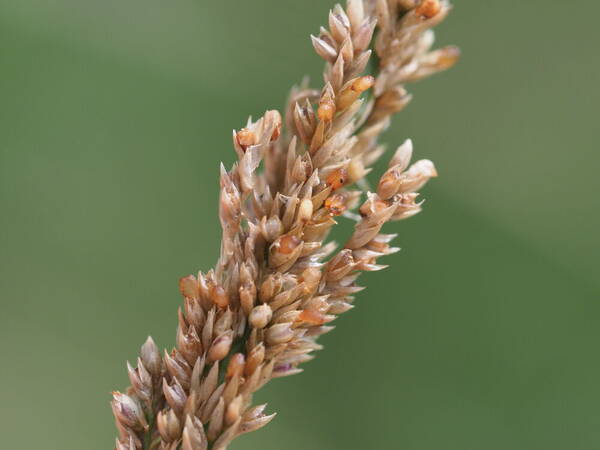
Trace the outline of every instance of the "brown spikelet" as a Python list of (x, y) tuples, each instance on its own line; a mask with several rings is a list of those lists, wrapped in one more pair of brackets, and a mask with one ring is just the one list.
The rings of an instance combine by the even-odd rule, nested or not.
[[(124, 394), (115, 392), (111, 403), (118, 431), (116, 449), (224, 450), (239, 435), (260, 429), (275, 417), (264, 413), (266, 405), (253, 406), (253, 393), (272, 379), (298, 374), (319, 348), (318, 337), (334, 329), (330, 322), (353, 307), (354, 295), (364, 289), (355, 283), (360, 273), (385, 269), (377, 260), (399, 250), (389, 245), (394, 236), (381, 231), (386, 222), (406, 219), (422, 211), (417, 191), (438, 172), (430, 160), (421, 160), (411, 164), (413, 145), (409, 139), (399, 147), (371, 192), (364, 192), (368, 172), (385, 151), (378, 138), (390, 125), (391, 116), (404, 108), (411, 98), (404, 85), (453, 66), (461, 55), (456, 46), (433, 50), (433, 27), (441, 22), (451, 9), (447, 0), (348, 0), (346, 9), (337, 4), (329, 13), (327, 26), (310, 38), (315, 51), (325, 62), (323, 88), (311, 89), (306, 81), (292, 90), (283, 116), (273, 109), (234, 131), (232, 143), (239, 160), (228, 170), (221, 166), (218, 216), (222, 227), (221, 251), (214, 269), (179, 279), (183, 305), (179, 312), (175, 349), (162, 355), (150, 337), (142, 347), (136, 367), (126, 364), (131, 386)], [(354, 233), (339, 251), (327, 238), (338, 220), (355, 219)], [(371, 54), (376, 52), (378, 64), (373, 73), (365, 73)]]

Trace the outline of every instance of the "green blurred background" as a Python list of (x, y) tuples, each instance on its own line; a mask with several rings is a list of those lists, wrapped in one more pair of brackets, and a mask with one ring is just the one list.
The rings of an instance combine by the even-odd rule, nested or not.
[[(396, 225), (404, 251), (388, 259), (391, 269), (363, 278), (370, 288), (360, 296), (359, 307), (337, 322), (337, 330), (323, 339), (326, 348), (303, 375), (274, 382), (258, 396), (280, 414), (268, 428), (237, 441), (234, 449), (565, 450), (600, 449), (599, 273), (600, 228), (597, 135), (599, 102), (598, 1), (455, 1), (455, 11), (437, 33), (440, 44), (460, 44), (465, 57), (454, 70), (411, 87), (416, 99), (384, 137), (393, 146), (412, 136), (418, 157), (433, 158), (442, 176), (426, 188), (426, 213)], [(233, 163), (229, 134), (251, 115), (282, 106), (290, 86), (307, 73), (318, 83), (322, 63), (312, 52), (308, 35), (325, 22), (329, 1), (256, 0), (252, 2), (192, 0), (11, 0), (0, 2), (0, 425), (2, 449), (109, 449), (115, 441), (108, 393), (127, 384), (125, 365), (149, 333), (164, 348), (174, 344), (179, 277), (212, 266), (218, 253), (216, 212), (219, 162)]]

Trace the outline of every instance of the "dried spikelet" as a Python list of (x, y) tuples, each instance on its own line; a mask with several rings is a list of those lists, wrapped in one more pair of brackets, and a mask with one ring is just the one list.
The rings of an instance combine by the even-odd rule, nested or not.
[[(404, 108), (411, 98), (404, 85), (455, 65), (460, 53), (454, 46), (431, 51), (435, 36), (430, 29), (446, 17), (451, 7), (446, 0), (349, 0), (345, 9), (338, 5), (329, 12), (328, 25), (311, 38), (315, 51), (325, 62), (323, 88), (311, 89), (305, 81), (291, 91), (283, 118), (274, 109), (234, 131), (232, 141), (238, 160), (229, 170), (221, 166), (219, 212), (222, 231), (220, 256), (214, 270), (181, 278), (178, 285), (184, 300), (179, 316), (175, 349), (162, 355), (150, 337), (142, 347), (136, 367), (126, 364), (131, 385), (126, 394), (114, 393), (112, 404), (118, 430), (117, 449), (224, 450), (236, 436), (264, 427), (275, 415), (264, 415), (265, 405), (252, 407), (252, 394), (270, 380), (301, 373), (300, 365), (311, 360), (321, 347), (316, 338), (334, 329), (329, 323), (353, 307), (354, 295), (363, 289), (355, 283), (360, 273), (384, 269), (377, 259), (399, 250), (389, 245), (394, 236), (380, 233), (386, 222), (409, 218), (422, 210), (417, 191), (437, 173), (433, 164), (425, 159), (410, 165), (414, 145), (408, 140), (398, 148), (376, 186), (361, 204), (361, 192), (350, 186), (367, 186), (365, 177), (385, 150), (378, 138), (391, 124), (391, 116)], [(327, 241), (331, 229), (343, 215), (356, 220), (354, 233), (337, 253), (335, 244)], [(363, 73), (374, 51), (379, 62), (374, 74)]]

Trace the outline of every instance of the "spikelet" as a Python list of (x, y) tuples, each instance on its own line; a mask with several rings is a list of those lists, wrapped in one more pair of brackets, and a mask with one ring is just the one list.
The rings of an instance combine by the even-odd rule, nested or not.
[[(406, 219), (422, 211), (417, 191), (437, 173), (432, 162), (424, 159), (411, 164), (413, 145), (409, 139), (399, 147), (372, 193), (352, 186), (364, 186), (370, 167), (384, 152), (377, 139), (390, 123), (390, 117), (404, 108), (411, 98), (403, 85), (451, 67), (460, 56), (455, 46), (432, 51), (434, 27), (446, 17), (451, 7), (446, 0), (349, 0), (346, 9), (337, 4), (330, 12), (327, 27), (310, 37), (315, 51), (325, 62), (323, 88), (311, 89), (306, 81), (292, 90), (282, 118), (278, 111), (267, 111), (264, 116), (233, 132), (232, 141), (238, 160), (229, 170), (221, 166), (219, 213), (222, 230), (221, 253), (215, 269), (182, 278), (179, 283), (184, 305), (179, 312), (175, 349), (162, 355), (150, 337), (143, 347), (136, 368), (128, 364), (131, 386), (125, 394), (114, 393), (112, 405), (119, 433), (116, 449), (223, 450), (236, 436), (263, 428), (275, 416), (264, 412), (267, 405), (253, 406), (252, 395), (271, 379), (301, 373), (300, 365), (312, 359), (318, 349), (317, 337), (332, 330), (335, 317), (353, 308), (354, 295), (363, 289), (355, 283), (360, 273), (384, 269), (377, 260), (398, 250), (389, 245), (394, 236), (381, 233), (386, 222)], [(355, 231), (340, 251), (326, 238), (341, 215), (356, 219)], [(365, 73), (372, 51), (377, 53), (379, 64), (374, 74)]]

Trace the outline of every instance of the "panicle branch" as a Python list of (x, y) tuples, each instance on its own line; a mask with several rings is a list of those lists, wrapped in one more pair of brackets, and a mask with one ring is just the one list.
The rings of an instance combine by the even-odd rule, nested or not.
[[(363, 192), (368, 172), (384, 151), (378, 137), (389, 127), (391, 116), (404, 108), (411, 99), (403, 85), (451, 67), (459, 57), (455, 46), (431, 51), (434, 39), (431, 29), (446, 17), (451, 8), (446, 0), (349, 0), (345, 9), (338, 4), (329, 12), (328, 25), (310, 38), (315, 51), (325, 61), (324, 84), (320, 89), (311, 89), (306, 81), (292, 90), (283, 117), (275, 110), (233, 132), (233, 144), (238, 160), (229, 171), (221, 165), (219, 215), (222, 231), (221, 253), (215, 269), (182, 278), (179, 283), (184, 305), (179, 309), (176, 348), (161, 355), (151, 338), (144, 344), (135, 369), (128, 363), (131, 385), (126, 394), (115, 393), (112, 405), (119, 432), (117, 449), (223, 450), (237, 436), (263, 427), (275, 417), (264, 412), (266, 405), (253, 406), (252, 395), (271, 379), (300, 373), (302, 364), (313, 358), (313, 352), (321, 348), (316, 339), (334, 328), (329, 323), (353, 307), (354, 295), (363, 288), (355, 284), (360, 273), (384, 269), (377, 259), (399, 250), (389, 245), (394, 236), (380, 233), (386, 222), (406, 219), (422, 211), (417, 191), (437, 173), (432, 162), (423, 159), (410, 165), (414, 144), (409, 139), (398, 148), (373, 192)], [(340, 250), (327, 238), (339, 215), (356, 219), (355, 231)], [(379, 64), (374, 73), (365, 73), (374, 50)]]

